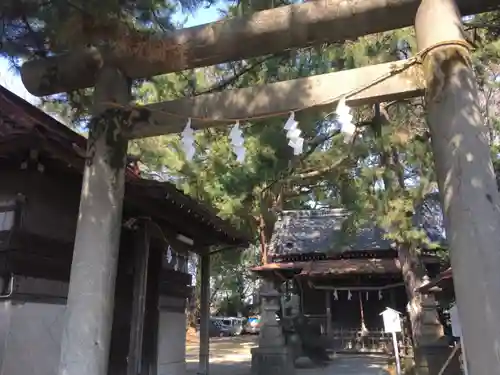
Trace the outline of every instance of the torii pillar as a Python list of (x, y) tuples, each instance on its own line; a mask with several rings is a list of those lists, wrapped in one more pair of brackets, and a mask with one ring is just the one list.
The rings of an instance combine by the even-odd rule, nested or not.
[(452, 263), (458, 311), (462, 325), (463, 337), (468, 356), (469, 373), (475, 375), (490, 375), (500, 368), (500, 200), (484, 124), (479, 108), (478, 89), (472, 67), (470, 52), (465, 44), (460, 15), (453, 0), (422, 0), (418, 10), (415, 23), (418, 48), (422, 51), (429, 49), (423, 59), (424, 72), (428, 87), (426, 95), (428, 124), (430, 129), (437, 176), (443, 207)]
[(107, 375), (114, 302), (114, 296), (120, 237), (125, 179), (127, 141), (122, 132), (126, 122), (122, 112), (108, 109), (109, 103), (129, 104), (130, 96), (130, 82), (116, 69), (104, 66), (99, 73), (94, 95), (94, 107), (87, 145), (87, 156), (82, 185), (82, 189), (67, 303), (66, 319), (62, 339), (59, 375)]

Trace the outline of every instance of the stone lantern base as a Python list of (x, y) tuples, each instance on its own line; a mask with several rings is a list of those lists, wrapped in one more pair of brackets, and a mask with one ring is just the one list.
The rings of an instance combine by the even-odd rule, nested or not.
[(279, 374), (294, 375), (295, 371), (294, 362), (292, 354), (287, 347), (258, 347), (251, 350), (252, 356), (252, 361), (251, 365), (252, 369), (252, 375), (277, 375)]
[(261, 303), (261, 325), (258, 342), (259, 347), (252, 349), (252, 375), (294, 375), (294, 362), (292, 354), (290, 350), (286, 345), (283, 335), (282, 328), (276, 319), (276, 313), (279, 309), (280, 295), (271, 281), (265, 281), (260, 291)]

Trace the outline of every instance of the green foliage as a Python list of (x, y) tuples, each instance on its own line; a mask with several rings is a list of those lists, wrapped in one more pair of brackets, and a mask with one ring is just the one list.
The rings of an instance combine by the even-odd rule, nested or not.
[[(129, 151), (139, 156), (147, 172), (161, 179), (171, 181), (190, 195), (214, 207), (222, 217), (230, 219), (236, 226), (254, 232), (257, 244), (262, 234), (265, 242), (269, 241), (273, 229), (276, 210), (318, 207), (343, 207), (353, 213), (344, 224), (344, 242), (362, 226), (375, 223), (388, 230), (388, 237), (397, 241), (414, 244), (428, 241), (421, 230), (415, 227), (411, 219), (417, 207), (425, 207), (424, 197), (437, 189), (429, 137), (425, 124), (425, 106), (421, 98), (411, 100), (357, 108), (354, 115), (359, 131), (353, 144), (345, 144), (332, 115), (333, 105), (322, 112), (298, 112), (297, 117), (306, 143), (304, 155), (296, 157), (288, 145), (283, 128), (286, 116), (242, 122), (247, 154), (243, 164), (237, 163), (228, 138), (228, 128), (211, 128), (196, 133), (196, 155), (192, 161), (187, 161), (182, 153), (179, 134), (138, 140), (130, 143)], [(371, 35), (341, 44), (325, 45), (155, 77), (146, 81), (134, 82), (133, 92), (138, 103), (143, 104), (298, 78), (407, 58), (415, 52), (416, 44), (412, 28)], [(75, 1), (76, 6), (49, 0), (43, 8), (23, 6), (20, 13), (14, 13), (15, 0), (10, 0), (0, 6), (7, 25), (2, 36), (3, 50), (12, 57), (23, 57), (42, 52), (58, 52), (67, 49), (69, 36), (75, 45), (91, 41), (102, 44), (104, 35), (96, 32), (85, 34), (84, 21), (89, 17), (95, 25), (111, 24), (111, 33), (122, 30), (141, 33), (162, 32), (174, 26), (169, 21), (172, 10), (180, 7), (178, 3), (163, 0), (127, 1), (104, 0), (103, 7), (96, 7), (94, 1)], [(473, 57), (482, 97), (482, 108), (487, 124), (496, 168), (500, 171), (500, 144), (498, 140), (500, 121), (498, 117), (500, 44), (498, 40), (499, 18), (497, 12), (471, 18), (468, 22), (471, 38), (478, 48)], [(213, 260), (213, 288), (226, 297), (215, 298), (227, 312), (242, 309), (241, 301), (248, 296), (248, 287), (255, 281), (247, 268), (259, 262), (258, 246), (242, 253), (229, 252), (219, 253)], [(78, 128), (88, 120), (91, 89), (56, 97), (44, 102), (44, 108), (59, 115)], [(286, 4), (267, 1), (251, 1), (245, 0), (227, 9), (227, 16), (248, 14), (256, 10)], [(58, 39), (69, 21), (78, 23), (77, 32)], [(190, 10), (205, 3), (200, 0), (184, 0), (180, 4)], [(427, 210), (427, 216), (439, 216), (435, 211)], [(43, 40), (43, 47), (36, 45), (35, 40)], [(435, 219), (436, 226), (442, 226), (442, 221)], [(31, 41), (26, 44), (20, 43), (26, 38)]]
[(89, 43), (97, 45), (116, 42), (123, 31), (135, 31), (144, 33), (161, 32), (174, 29), (175, 25), (171, 21), (171, 16), (175, 10), (182, 9), (190, 11), (210, 2), (202, 0), (118, 0), (73, 0), (69, 1), (49, 0), (45, 1), (35, 0), (4, 0), (0, 6), (0, 13), (2, 24), (0, 39), (2, 46), (0, 50), (3, 55), (14, 58), (21, 57), (46, 56), (47, 54), (63, 52)]
[[(256, 275), (250, 271), (250, 268), (258, 262), (260, 256), (258, 247), (253, 246), (241, 252), (228, 250), (216, 253), (211, 256), (211, 283), (210, 306), (214, 309), (221, 315), (234, 316), (238, 313), (250, 313), (253, 306), (249, 303), (258, 286), (258, 279)], [(196, 284), (199, 285), (200, 272), (197, 272), (198, 279)], [(199, 301), (199, 290), (197, 287), (197, 297)]]

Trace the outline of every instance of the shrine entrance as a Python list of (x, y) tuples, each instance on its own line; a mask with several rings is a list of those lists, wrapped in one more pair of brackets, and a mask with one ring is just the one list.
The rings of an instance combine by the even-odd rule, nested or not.
[[(500, 368), (500, 359), (497, 352), (500, 340), (500, 253), (496, 250), (500, 241), (499, 196), (488, 146), (485, 139), (469, 45), (464, 38), (461, 17), (498, 7), (498, 0), (402, 0), (384, 1), (361, 0), (357, 1), (311, 1), (258, 12), (247, 17), (237, 18), (172, 33), (164, 37), (136, 38), (134, 47), (124, 51), (112, 46), (84, 47), (61, 56), (50, 56), (25, 63), (22, 69), (23, 82), (30, 93), (41, 96), (95, 86), (93, 116), (90, 123), (79, 216), (68, 299), (68, 315), (63, 336), (60, 375), (105, 375), (108, 367), (110, 333), (112, 325), (113, 297), (122, 214), (127, 146), (129, 139), (179, 132), (189, 123), (195, 130), (246, 120), (330, 107), (337, 104), (357, 105), (404, 99), (425, 94), (427, 119), (431, 135), (438, 182), (444, 208), (458, 303), (469, 360), (470, 374), (489, 375), (494, 368)], [(161, 74), (325, 43), (335, 43), (368, 34), (413, 25), (414, 23), (419, 53), (410, 59), (319, 76), (142, 106), (131, 105), (131, 81)], [(422, 349), (415, 359), (425, 366), (435, 365), (433, 356), (440, 333), (429, 330), (414, 338)], [(406, 281), (414, 313), (423, 309), (427, 298), (414, 292), (424, 280), (410, 278)], [(208, 322), (202, 319), (201, 373), (208, 373)], [(202, 290), (202, 312), (208, 320), (208, 283)], [(473, 277), (482, 277), (481, 287), (469, 281)], [(400, 266), (405, 271), (415, 263), (410, 260)], [(91, 279), (100, 281), (94, 285), (79, 281)], [(266, 297), (274, 304), (275, 295), (271, 291)], [(271, 355), (287, 354), (277, 348)], [(413, 324), (419, 327), (418, 313)], [(208, 258), (204, 273), (208, 276)]]

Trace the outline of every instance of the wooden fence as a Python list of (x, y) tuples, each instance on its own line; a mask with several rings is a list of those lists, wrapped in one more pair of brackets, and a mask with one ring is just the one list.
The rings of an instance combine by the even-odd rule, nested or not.
[[(342, 328), (333, 329), (327, 335), (326, 322), (326, 317), (319, 315), (314, 316), (310, 315), (306, 318), (320, 330), (321, 334), (328, 336), (331, 342), (331, 349), (337, 352), (356, 353), (392, 354), (393, 350), (392, 335), (384, 332), (382, 328), (374, 329), (370, 329), (366, 332), (362, 332), (360, 328)], [(401, 356), (412, 356), (412, 345), (411, 338), (407, 330), (403, 330), (403, 332), (398, 334), (398, 345)], [(406, 322), (403, 322), (403, 326), (406, 327)]]

